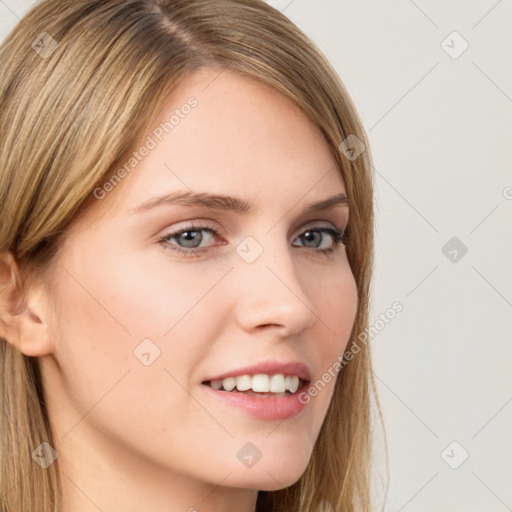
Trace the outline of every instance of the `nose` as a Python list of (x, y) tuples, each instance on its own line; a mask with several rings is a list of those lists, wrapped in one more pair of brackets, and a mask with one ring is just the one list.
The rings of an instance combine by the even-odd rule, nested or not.
[(268, 236), (267, 241), (264, 245), (263, 251), (255, 261), (248, 263), (241, 258), (237, 261), (236, 268), (233, 274), (236, 281), (236, 316), (239, 324), (246, 332), (251, 332), (257, 329), (267, 329), (272, 327), (279, 330), (279, 336), (289, 336), (307, 329), (313, 326), (318, 318), (317, 313), (300, 278), (293, 254), (294, 248), (289, 246), (285, 243), (277, 243), (275, 239), (271, 242)]

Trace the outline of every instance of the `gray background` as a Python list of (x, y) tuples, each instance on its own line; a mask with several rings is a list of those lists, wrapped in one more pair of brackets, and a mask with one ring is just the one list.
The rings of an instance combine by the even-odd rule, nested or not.
[[(511, 373), (512, 295), (512, 173), (509, 165), (512, 136), (512, 0), (450, 1), (278, 0), (269, 2), (286, 14), (317, 43), (335, 66), (359, 110), (369, 135), (376, 171), (376, 269), (373, 287), (372, 320), (375, 373), (389, 444), (389, 491), (382, 510), (412, 512), (500, 512), (512, 509), (512, 380)], [(33, 2), (26, 0), (0, 0), (0, 38), (4, 37)], [(386, 477), (380, 428), (376, 428), (376, 455), (375, 494), (382, 505)], [(397, 300), (404, 309), (386, 323), (376, 322)]]

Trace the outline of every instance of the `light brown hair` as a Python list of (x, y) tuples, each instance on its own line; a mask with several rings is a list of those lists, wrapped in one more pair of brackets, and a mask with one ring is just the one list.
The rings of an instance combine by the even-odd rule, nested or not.
[[(302, 110), (322, 134), (339, 167), (350, 203), (350, 221), (347, 231), (347, 256), (358, 288), (358, 310), (346, 353), (368, 325), (374, 243), (373, 176), (368, 140), (353, 103), (337, 74), (314, 45), (286, 16), (259, 0), (43, 0), (19, 22), (0, 47), (0, 212), (0, 254), (12, 254), (25, 278), (44, 279), (69, 225), (91, 197), (92, 191), (109, 177), (120, 160), (135, 143), (183, 76), (207, 65), (253, 77), (279, 91)], [(371, 392), (378, 403), (372, 374), (370, 346), (366, 344), (340, 371), (330, 406), (305, 472), (296, 483), (282, 490), (258, 492), (257, 511), (318, 512), (325, 510), (340, 512), (370, 511), (371, 427)], [(43, 440), (54, 445), (36, 357), (26, 356), (4, 338), (0, 338), (0, 507), (3, 512), (60, 511), (59, 459), (45, 470), (32, 460), (31, 453)], [(357, 159), (346, 158), (338, 146), (348, 135), (355, 135), (367, 148)], [(1, 307), (7, 294), (17, 289), (22, 295), (26, 279), (2, 277)]]

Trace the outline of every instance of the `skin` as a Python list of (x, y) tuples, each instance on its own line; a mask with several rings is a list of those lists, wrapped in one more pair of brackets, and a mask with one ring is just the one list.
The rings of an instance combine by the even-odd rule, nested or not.
[[(40, 357), (43, 382), (60, 464), (65, 512), (205, 511), (254, 511), (258, 490), (275, 490), (294, 484), (306, 468), (334, 392), (333, 378), (298, 416), (281, 421), (258, 420), (211, 397), (201, 382), (210, 376), (265, 360), (299, 360), (309, 365), (314, 381), (330, 368), (345, 348), (357, 311), (357, 290), (343, 244), (336, 245), (329, 234), (318, 232), (319, 242), (300, 238), (308, 228), (335, 227), (341, 230), (348, 224), (349, 207), (343, 204), (322, 212), (304, 215), (304, 205), (346, 192), (338, 168), (319, 132), (292, 103), (279, 93), (250, 78), (206, 68), (188, 76), (172, 94), (155, 127), (194, 95), (199, 105), (143, 159), (123, 181), (101, 201), (94, 197), (69, 229), (44, 288), (32, 286), (24, 314), (12, 319), (10, 337), (25, 354)], [(132, 213), (133, 208), (153, 197), (178, 190), (190, 190), (235, 196), (251, 203), (253, 212), (239, 213), (179, 205), (164, 205), (143, 213)], [(191, 258), (167, 249), (157, 239), (188, 226), (186, 221), (215, 226), (218, 236), (203, 232), (202, 254)], [(160, 356), (146, 367), (132, 351), (147, 337), (160, 348)], [(250, 265), (234, 249), (249, 235), (264, 249), (261, 255)], [(258, 447), (263, 457), (249, 469), (235, 455), (249, 441)], [(166, 245), (183, 248), (184, 237), (168, 240)], [(335, 248), (331, 254), (322, 254), (316, 246)]]

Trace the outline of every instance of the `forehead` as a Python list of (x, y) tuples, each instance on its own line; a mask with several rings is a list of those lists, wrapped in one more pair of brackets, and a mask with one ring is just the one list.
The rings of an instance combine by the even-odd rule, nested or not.
[(284, 209), (301, 202), (308, 202), (344, 191), (343, 181), (335, 161), (318, 128), (285, 96), (257, 80), (224, 70), (205, 68), (185, 77), (173, 92), (139, 141), (119, 166), (122, 183), (109, 187), (118, 189), (108, 194), (104, 202), (113, 202), (126, 211), (156, 195), (181, 190), (231, 195), (250, 200), (281, 202)]

